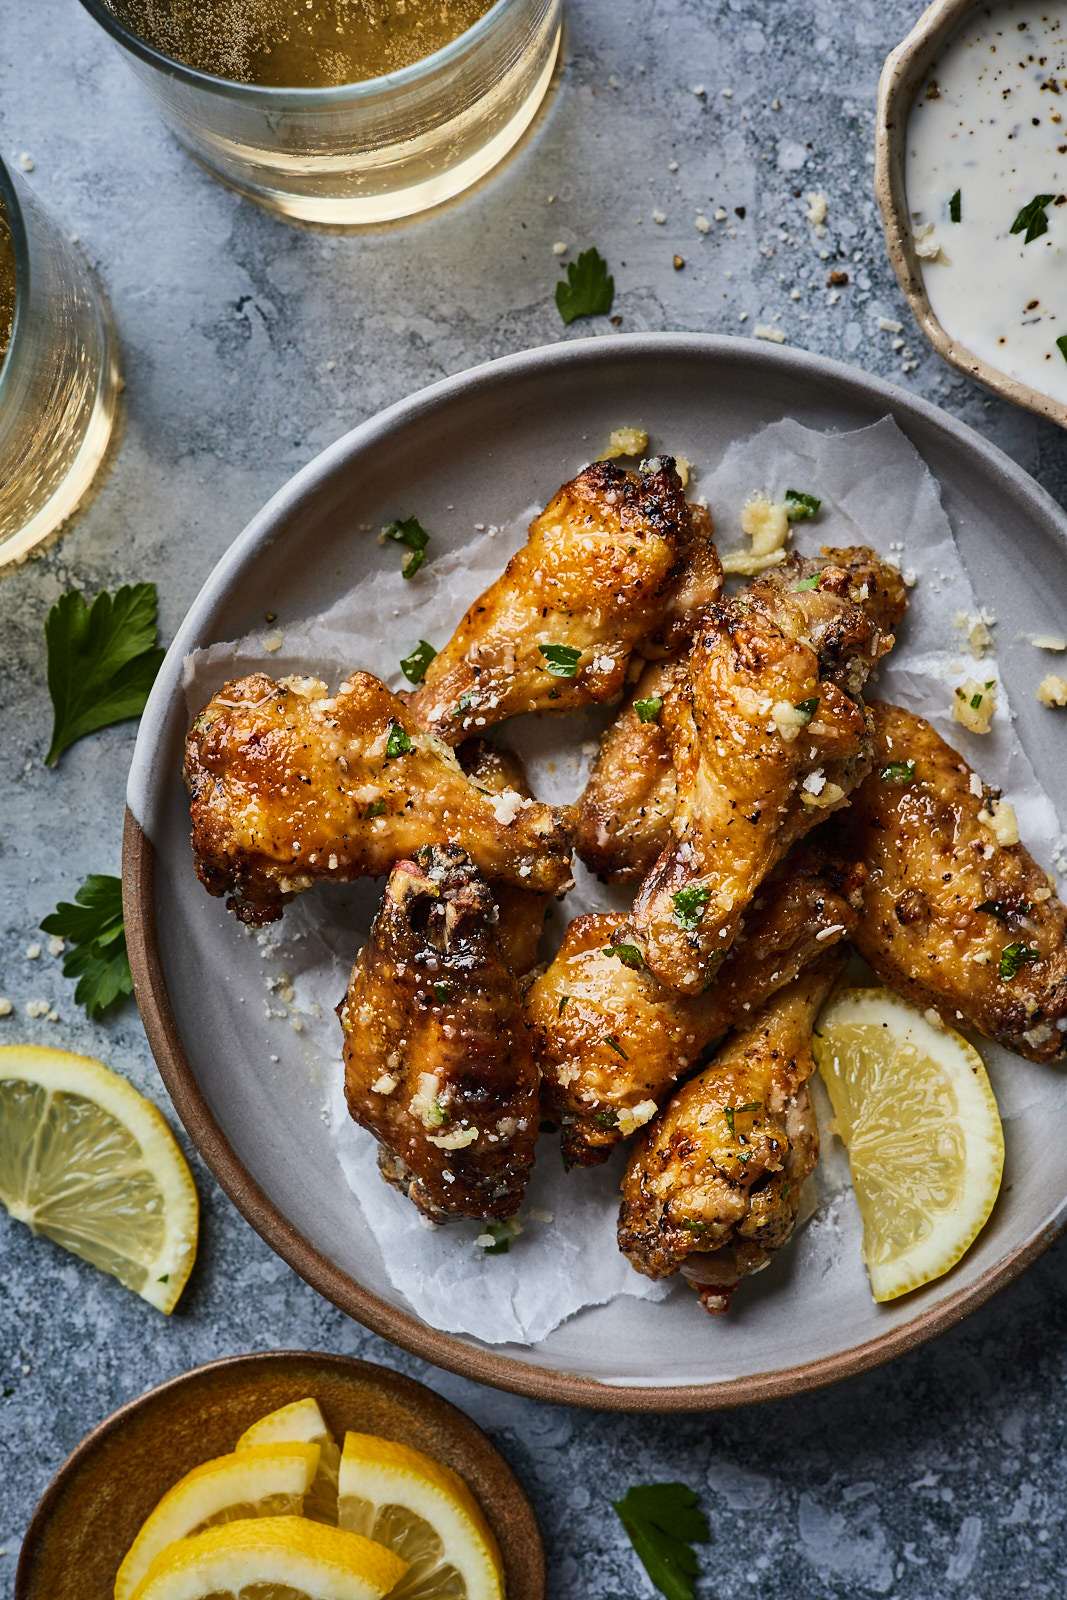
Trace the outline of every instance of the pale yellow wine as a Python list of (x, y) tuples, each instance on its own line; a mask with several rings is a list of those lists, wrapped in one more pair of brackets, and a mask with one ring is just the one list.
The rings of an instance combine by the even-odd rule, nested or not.
[(15, 301), (15, 260), (10, 229), (2, 202), (0, 202), (0, 362), (2, 362), (9, 343), (13, 324)]
[(493, 0), (105, 0), (114, 14), (144, 41), (166, 55), (199, 70), (234, 81), (277, 87), (328, 87), (375, 78), (413, 64), (457, 38), (489, 10)]

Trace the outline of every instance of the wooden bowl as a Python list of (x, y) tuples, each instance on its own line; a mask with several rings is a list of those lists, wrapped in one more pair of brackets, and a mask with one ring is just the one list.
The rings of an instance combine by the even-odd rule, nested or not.
[(98, 1425), (66, 1460), (41, 1499), (28, 1528), (16, 1574), (13, 1600), (112, 1600), (116, 1572), (140, 1526), (167, 1489), (195, 1465), (231, 1451), (239, 1435), (258, 1418), (283, 1405), (309, 1395), (317, 1399), (334, 1434), (340, 1441), (346, 1429), (376, 1433), (425, 1451), (460, 1474), (477, 1497), (503, 1552), (508, 1600), (545, 1600), (544, 1546), (532, 1504), (504, 1459), (472, 1420), (424, 1386), (388, 1369), (347, 1357), (309, 1352), (270, 1352), (224, 1359), (190, 1371), (131, 1401)]
[(906, 193), (906, 140), (909, 115), (916, 94), (943, 47), (980, 0), (934, 0), (908, 35), (886, 59), (879, 83), (876, 131), (875, 192), (881, 212), (889, 259), (913, 312), (929, 342), (950, 365), (1010, 401), (1067, 427), (1067, 407), (991, 366), (946, 332), (932, 310), (925, 288), (921, 266), (915, 252)]

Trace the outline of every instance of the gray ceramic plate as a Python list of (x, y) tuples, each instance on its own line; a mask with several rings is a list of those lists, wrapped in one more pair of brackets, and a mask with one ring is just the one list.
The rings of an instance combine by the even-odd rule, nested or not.
[[(881, 1362), (952, 1324), (1019, 1273), (1067, 1220), (1067, 1106), (1062, 1075), (987, 1049), (991, 1075), (1014, 1074), (1027, 1106), (1008, 1126), (1004, 1189), (989, 1225), (960, 1265), (940, 1281), (886, 1307), (872, 1303), (855, 1238), (832, 1273), (818, 1278), (801, 1238), (739, 1296), (728, 1318), (708, 1319), (694, 1298), (677, 1294), (665, 1305), (625, 1299), (573, 1316), (536, 1346), (489, 1346), (426, 1326), (390, 1284), (377, 1246), (361, 1220), (306, 1082), (297, 1042), (267, 1034), (262, 1005), (241, 1002), (264, 992), (258, 952), (192, 875), (187, 799), (179, 776), (186, 723), (181, 662), (190, 650), (261, 628), (265, 612), (284, 621), (325, 610), (339, 590), (386, 556), (360, 524), (380, 525), (397, 514), (398, 500), (441, 528), (509, 521), (533, 501), (543, 502), (623, 424), (642, 426), (691, 460), (708, 463), (767, 421), (790, 416), (812, 427), (848, 430), (891, 413), (934, 472), (980, 602), (996, 609), (1000, 640), (1067, 618), (1067, 517), (1012, 461), (949, 416), (865, 374), (811, 355), (729, 338), (639, 335), (571, 342), (501, 360), (434, 386), (358, 427), (299, 473), (238, 538), (206, 583), (171, 647), (143, 718), (130, 779), (124, 879), (127, 926), (138, 998), (153, 1050), (178, 1111), (223, 1188), (271, 1245), (321, 1292), (358, 1319), (426, 1359), (491, 1384), (548, 1399), (611, 1408), (679, 1409), (746, 1402), (815, 1387)], [(1001, 668), (1018, 712), (1018, 731), (1048, 793), (1067, 788), (1067, 750), (1048, 739), (1049, 715), (1033, 699), (1046, 657), (1023, 647), (1003, 650)]]

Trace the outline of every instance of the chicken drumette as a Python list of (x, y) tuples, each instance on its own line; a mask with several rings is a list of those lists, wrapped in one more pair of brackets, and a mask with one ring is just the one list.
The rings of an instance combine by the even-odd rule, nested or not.
[[(490, 881), (490, 887), (498, 909), (498, 932), (505, 959), (518, 976), (526, 973), (535, 963), (546, 910), (552, 895), (517, 887), (513, 883)], [(470, 738), (457, 748), (457, 756), (463, 770), (474, 785), (492, 795), (504, 796), (506, 805), (515, 806), (514, 795), (525, 801), (533, 798), (522, 761), (514, 751), (484, 739)]]
[(495, 907), (488, 887), (464, 852), (455, 846), (429, 846), (393, 867), (381, 907), (354, 968), (344, 1003), (338, 1008), (344, 1036), (345, 1088), (350, 1115), (379, 1139), (381, 1173), (432, 1220), (507, 1218), (517, 1210), (532, 1167), (539, 1124), (538, 1077), (524, 1020), (517, 980), (505, 961), (495, 929)]
[(608, 460), (596, 462), (566, 484), (531, 526), (528, 542), (511, 560), (502, 576), (477, 599), (446, 647), (432, 660), (411, 704), (419, 725), (453, 745), (468, 734), (519, 713), (569, 710), (614, 699), (623, 691), (632, 655), (655, 659), (676, 650), (687, 640), (700, 613), (721, 592), (721, 572), (707, 511), (687, 505), (672, 459), (664, 456), (642, 473), (627, 473)]
[(806, 1082), (814, 1068), (810, 1045), (813, 1023), (847, 958), (835, 951), (806, 970), (728, 1038), (710, 1065), (683, 1086), (635, 1145), (623, 1182), (618, 1244), (637, 1270), (656, 1280), (681, 1270), (709, 1312), (724, 1312), (740, 1279), (764, 1266), (788, 1239), (795, 1223), (802, 1186), (818, 1160), (818, 1130)]
[(194, 855), (199, 878), (212, 895), (230, 895), (229, 905), (244, 922), (258, 925), (280, 917), (286, 899), (320, 879), (343, 881), (388, 872), (394, 862), (426, 844), (459, 840), (486, 876), (543, 893), (559, 892), (569, 881), (573, 811), (484, 792), (465, 776), (452, 753), (420, 732), (409, 709), (374, 676), (358, 671), (333, 696), (315, 679), (272, 680), (261, 673), (226, 685), (197, 717), (187, 738), (185, 772), (190, 789)]

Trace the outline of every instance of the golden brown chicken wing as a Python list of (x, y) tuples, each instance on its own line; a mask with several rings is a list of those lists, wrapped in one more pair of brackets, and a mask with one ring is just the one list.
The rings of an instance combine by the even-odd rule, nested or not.
[(528, 542), (511, 560), (502, 576), (474, 602), (448, 645), (432, 661), (412, 703), (419, 725), (451, 744), (504, 718), (525, 712), (562, 711), (614, 699), (623, 691), (632, 655), (661, 656), (677, 649), (689, 636), (701, 609), (720, 594), (721, 574), (707, 513), (687, 506), (671, 457), (662, 457), (641, 474), (624, 472), (610, 461), (595, 462), (565, 486), (532, 525)]
[(495, 931), (495, 908), (487, 885), (462, 849), (429, 845), (393, 868), (381, 907), (354, 968), (344, 1003), (338, 1008), (344, 1036), (345, 1088), (350, 1115), (379, 1139), (382, 1176), (406, 1193), (422, 1213), (439, 1222), (456, 1218), (506, 1218), (517, 1210), (532, 1167), (539, 1124), (538, 1077), (523, 1016), (517, 980), (506, 964)]
[[(638, 945), (649, 967), (664, 983), (687, 994), (699, 994), (712, 979), (735, 938), (744, 911), (764, 877), (792, 844), (832, 810), (841, 806), (869, 766), (869, 739), (862, 707), (833, 681), (822, 681), (818, 654), (809, 639), (808, 597), (784, 593), (775, 602), (780, 620), (774, 621), (744, 597), (719, 602), (706, 613), (690, 656), (688, 689), (675, 689), (665, 698), (661, 718), (671, 744), (678, 789), (672, 840), (641, 884), (625, 937)], [(827, 596), (823, 607), (832, 614), (842, 608), (835, 596)]]
[(857, 948), (880, 975), (914, 1005), (934, 1008), (952, 1025), (964, 1024), (1034, 1062), (1050, 1060), (1062, 1052), (1067, 1024), (1067, 911), (1044, 873), (1019, 841), (1014, 812), (922, 718), (895, 706), (871, 702), (875, 739), (873, 769), (834, 826), (846, 849), (869, 866), (861, 919), (854, 937)]
[(764, 1266), (788, 1239), (796, 1220), (801, 1188), (818, 1160), (818, 1131), (806, 1084), (814, 1066), (810, 1045), (813, 1023), (847, 958), (834, 951), (803, 972), (728, 1039), (711, 1063), (681, 1088), (635, 1146), (623, 1182), (619, 1227), (619, 1246), (637, 1270), (656, 1280), (682, 1270), (709, 1312), (724, 1312), (740, 1279)]
[(257, 925), (280, 917), (286, 899), (319, 879), (342, 881), (388, 872), (394, 862), (427, 843), (459, 841), (486, 875), (542, 892), (558, 892), (569, 880), (573, 811), (482, 792), (466, 778), (451, 752), (420, 732), (409, 709), (370, 673), (355, 673), (332, 697), (317, 679), (287, 679), (278, 684), (261, 673), (226, 685), (196, 719), (187, 738), (185, 772), (190, 789), (195, 867), (209, 893), (230, 896), (229, 905), (244, 922)]
[(567, 1165), (594, 1165), (606, 1159), (615, 1144), (649, 1120), (679, 1080), (695, 1067), (706, 1048), (744, 1013), (757, 1007), (813, 960), (849, 935), (856, 923), (862, 867), (844, 875), (817, 852), (801, 846), (763, 884), (713, 985), (704, 994), (690, 997), (664, 987), (640, 962), (636, 947), (616, 944), (624, 920), (620, 914), (586, 915), (571, 922), (557, 957), (526, 994), (526, 1015), (543, 1079), (542, 1100), (546, 1113), (562, 1123), (562, 1150)]
[[(490, 888), (498, 910), (497, 930), (506, 961), (515, 973), (521, 977), (535, 964), (546, 911), (551, 896), (498, 881), (490, 881)], [(493, 795), (517, 794), (524, 799), (533, 799), (522, 761), (515, 752), (486, 740), (473, 738), (464, 741), (456, 751), (460, 765), (475, 786)]]

